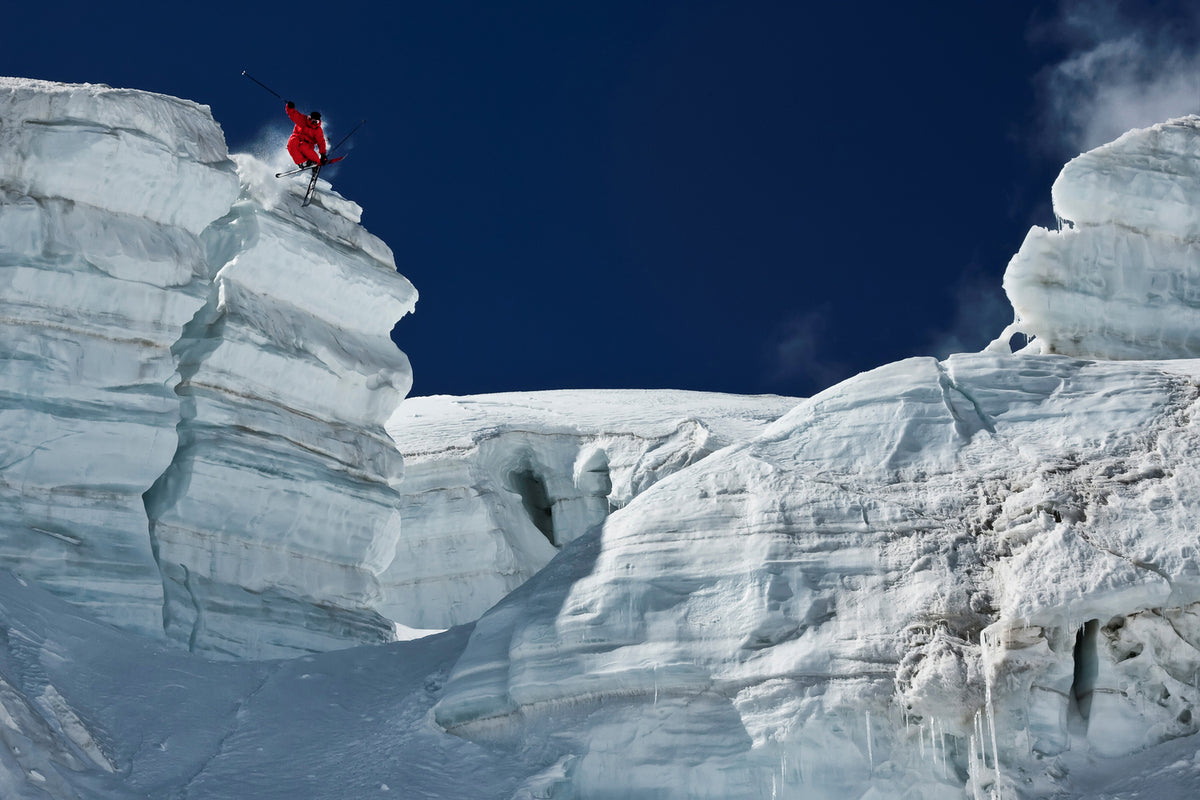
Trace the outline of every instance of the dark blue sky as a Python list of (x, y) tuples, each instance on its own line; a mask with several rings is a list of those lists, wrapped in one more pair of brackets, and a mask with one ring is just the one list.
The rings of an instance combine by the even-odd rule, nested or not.
[[(364, 207), (363, 224), (393, 247), (399, 268), (422, 292), (416, 314), (401, 321), (392, 336), (413, 360), (416, 394), (572, 388), (678, 388), (743, 393), (809, 394), (853, 373), (908, 356), (979, 349), (1011, 319), (1001, 288), (1002, 271), (1032, 223), (1050, 224), (1049, 187), (1061, 166), (1111, 113), (1105, 93), (1123, 65), (1087, 75), (1062, 69), (1100, 45), (1137, 31), (1143, 95), (1164, 96), (1132, 115), (1136, 124), (1197, 111), (1200, 102), (1157, 91), (1171, 52), (1186, 53), (1194, 22), (1180, 3), (985, 2), (809, 4), (797, 2), (502, 2), (282, 3), (275, 8), (196, 5), (126, 12), (96, 3), (29, 5), (8, 9), (0, 72), (7, 75), (141, 88), (210, 104), (233, 151), (249, 149), (265, 130), (288, 131), (279, 102), (240, 74), (245, 69), (304, 108), (323, 110), (332, 142), (362, 117), (370, 120), (331, 179), (337, 190)], [(1165, 45), (1156, 31), (1184, 30)]]

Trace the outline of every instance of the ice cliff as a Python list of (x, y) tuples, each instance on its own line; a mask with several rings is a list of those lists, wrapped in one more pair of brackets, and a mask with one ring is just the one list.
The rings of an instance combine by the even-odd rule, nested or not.
[(357, 225), (358, 208), (326, 190), (322, 202), (301, 211), (263, 165), (248, 157), (229, 159), (221, 130), (203, 105), (143, 92), (6, 79), (0, 82), (0, 359), (0, 530), (0, 564), (14, 568), (116, 624), (147, 633), (165, 633), (197, 650), (243, 655), (282, 654), (392, 636), (392, 625), (372, 609), (378, 574), (389, 561), (401, 460), (382, 425), (411, 384), (408, 362), (387, 337), (393, 323), (412, 309), (417, 293), (396, 270), (389, 248)]
[[(1196, 735), (1200, 684), (1200, 550), (1197, 546), (1200, 362), (1186, 358), (1200, 328), (1194, 309), (1200, 278), (1192, 211), (1200, 186), (1194, 167), (1200, 120), (1188, 118), (1130, 134), (1069, 164), (1053, 189), (1056, 207), (1074, 226), (1032, 231), (1005, 275), (1018, 320), (989, 353), (904, 361), (858, 376), (803, 402), (752, 442), (730, 447), (652, 487), (481, 618), (434, 711), (441, 726), (474, 740), (521, 747), (551, 739), (560, 757), (544, 774), (544, 784), (585, 797), (1032, 797), (1084, 795), (1143, 761), (1111, 761), (1137, 753), (1179, 753), (1165, 743)], [(1035, 337), (1031, 346), (1013, 355), (1004, 345), (1015, 331)]]

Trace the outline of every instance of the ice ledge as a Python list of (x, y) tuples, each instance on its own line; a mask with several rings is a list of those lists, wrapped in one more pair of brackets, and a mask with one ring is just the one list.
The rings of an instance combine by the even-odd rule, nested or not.
[(239, 192), (238, 181), (227, 155), (223, 134), (206, 106), (157, 94), (92, 85), (72, 85), (0, 77), (0, 186), (39, 199), (64, 199), (186, 230), (195, 236), (227, 211)]
[(1003, 282), (1017, 319), (991, 347), (1006, 350), (1010, 338), (1019, 333), (1036, 340), (1030, 352), (1118, 360), (1194, 358), (1200, 356), (1200, 116), (1189, 116), (1127, 133), (1115, 141), (1078, 156), (1063, 169), (1052, 190), (1055, 211), (1065, 226), (1056, 232), (1035, 226), (1009, 264)]

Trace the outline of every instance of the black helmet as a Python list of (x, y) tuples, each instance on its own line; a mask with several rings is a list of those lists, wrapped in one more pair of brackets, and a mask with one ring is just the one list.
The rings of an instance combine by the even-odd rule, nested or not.
[(322, 117), (320, 111), (312, 111), (309, 115), (310, 118), (320, 121)]

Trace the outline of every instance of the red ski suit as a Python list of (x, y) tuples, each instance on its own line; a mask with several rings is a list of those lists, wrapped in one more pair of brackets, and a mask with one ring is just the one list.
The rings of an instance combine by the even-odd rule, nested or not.
[(286, 112), (295, 125), (294, 129), (287, 143), (287, 150), (297, 165), (305, 161), (319, 162), (326, 152), (327, 147), (320, 121), (312, 119), (293, 108), (286, 108)]

